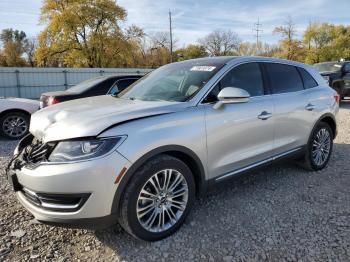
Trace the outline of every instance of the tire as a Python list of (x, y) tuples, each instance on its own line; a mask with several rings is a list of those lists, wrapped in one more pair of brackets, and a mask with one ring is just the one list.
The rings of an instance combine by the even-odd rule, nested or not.
[[(306, 169), (312, 171), (316, 171), (321, 170), (326, 167), (329, 161), (331, 154), (332, 154), (333, 144), (334, 135), (332, 130), (328, 124), (323, 122), (320, 122), (314, 129), (309, 139), (305, 155), (303, 159), (302, 166)], [(317, 137), (319, 133), (320, 135), (321, 130), (325, 130), (324, 131), (329, 134), (329, 145), (327, 141), (328, 147), (328, 154), (325, 158), (318, 162), (316, 157), (312, 157), (317, 154), (312, 152), (315, 152), (316, 148), (314, 145), (315, 140), (317, 142), (319, 138)], [(326, 152), (326, 147), (325, 150)]]
[[(156, 241), (167, 237), (174, 233), (183, 223), (193, 204), (195, 197), (195, 184), (192, 172), (185, 163), (174, 157), (163, 154), (151, 159), (138, 169), (132, 177), (123, 194), (120, 204), (120, 211), (118, 216), (118, 220), (121, 226), (130, 234), (139, 239), (150, 241)], [(156, 195), (155, 189), (150, 182), (151, 178), (155, 179), (156, 174), (158, 174), (159, 182), (164, 186), (164, 181), (165, 173), (159, 171), (166, 170), (174, 170), (168, 176), (169, 192), (172, 185), (176, 184), (175, 177), (178, 178), (178, 171), (182, 177), (184, 181), (174, 188), (173, 193), (186, 190), (185, 184), (187, 184), (187, 196), (183, 192), (184, 196), (174, 197), (170, 201), (165, 201), (153, 197), (152, 201), (140, 199), (138, 198), (144, 196), (148, 197), (148, 194), (141, 193), (142, 188)], [(182, 211), (170, 205), (175, 201), (186, 202), (187, 198), (187, 203)], [(155, 217), (154, 228), (145, 229), (146, 220), (152, 219), (151, 216)], [(152, 211), (148, 211), (150, 208), (145, 211), (140, 212), (144, 206), (139, 207), (144, 203), (141, 201), (146, 201), (145, 207), (152, 204), (156, 206)], [(156, 230), (159, 223), (163, 225), (159, 231)], [(170, 212), (172, 212), (174, 220), (170, 220)], [(163, 209), (159, 209), (160, 205), (164, 205)], [(162, 220), (159, 212), (163, 213)], [(164, 223), (158, 222), (163, 220)], [(170, 211), (163, 211), (166, 209)], [(181, 193), (175, 193), (179, 195)], [(153, 215), (154, 213), (159, 215)], [(147, 211), (148, 213), (144, 215)]]
[[(0, 135), (9, 139), (19, 139), (25, 136), (28, 132), (29, 131), (30, 117), (29, 115), (21, 112), (16, 111), (12, 111), (5, 113), (0, 119)], [(11, 122), (15, 122), (19, 126), (15, 127), (17, 129), (11, 131)]]

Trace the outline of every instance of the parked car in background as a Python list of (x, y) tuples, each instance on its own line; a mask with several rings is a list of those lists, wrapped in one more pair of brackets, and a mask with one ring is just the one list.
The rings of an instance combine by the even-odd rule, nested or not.
[(39, 101), (27, 99), (19, 98), (0, 98), (0, 135), (12, 139), (17, 139), (21, 138), (28, 133), (29, 129), (30, 119), (30, 115), (39, 109)]
[(7, 173), (20, 202), (40, 221), (52, 224), (86, 227), (106, 227), (118, 222), (129, 233), (138, 238), (151, 241), (162, 239), (173, 233), (180, 227), (191, 208), (196, 195), (201, 195), (212, 185), (283, 158), (296, 158), (307, 170), (321, 170), (327, 165), (332, 152), (333, 140), (337, 135), (336, 115), (339, 109), (339, 95), (327, 85), (320, 75), (311, 66), (291, 61), (258, 57), (212, 57), (169, 64), (157, 69), (115, 96), (100, 96), (71, 101), (41, 110), (33, 115), (29, 135), (21, 140), (10, 163)]
[(102, 76), (86, 80), (64, 91), (47, 92), (42, 94), (40, 98), (40, 108), (43, 108), (55, 104), (75, 99), (83, 98), (93, 96), (103, 95), (110, 94), (115, 94), (123, 90), (131, 84), (136, 81), (144, 75), (119, 75), (115, 76), (111, 76)]
[(342, 61), (340, 62), (327, 62), (314, 64), (314, 66), (325, 80), (328, 82), (329, 86), (330, 86), (337, 91), (340, 96), (341, 100), (345, 98), (343, 97), (350, 96), (350, 61)]

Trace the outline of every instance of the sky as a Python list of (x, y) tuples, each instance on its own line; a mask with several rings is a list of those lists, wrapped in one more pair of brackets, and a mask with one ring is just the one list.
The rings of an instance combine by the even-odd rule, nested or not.
[[(144, 29), (148, 35), (158, 31), (168, 31), (169, 26), (168, 13), (170, 9), (172, 13), (174, 37), (177, 41), (177, 48), (190, 43), (196, 43), (198, 39), (216, 29), (231, 30), (237, 33), (242, 41), (257, 41), (252, 30), (259, 17), (262, 30), (260, 40), (272, 44), (278, 42), (279, 36), (272, 33), (274, 27), (282, 25), (289, 15), (294, 21), (299, 37), (310, 22), (326, 22), (337, 24), (350, 25), (350, 0), (252, 0), (227, 0), (223, 1), (193, 0), (118, 0), (117, 4), (125, 8), (128, 14), (127, 21), (121, 25), (125, 27), (134, 24)], [(25, 31), (28, 37), (35, 37), (45, 26), (39, 24), (40, 9), (42, 0), (0, 0), (0, 30), (7, 28), (12, 28)]]

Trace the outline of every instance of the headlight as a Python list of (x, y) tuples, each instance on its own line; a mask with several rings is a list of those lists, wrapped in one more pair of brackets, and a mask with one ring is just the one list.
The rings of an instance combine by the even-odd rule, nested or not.
[(122, 143), (126, 138), (126, 136), (119, 136), (117, 137), (98, 139), (77, 140), (71, 141), (65, 141), (59, 142), (51, 154), (49, 158), (49, 162), (65, 162), (85, 160), (98, 157), (106, 154), (110, 152), (114, 148)]

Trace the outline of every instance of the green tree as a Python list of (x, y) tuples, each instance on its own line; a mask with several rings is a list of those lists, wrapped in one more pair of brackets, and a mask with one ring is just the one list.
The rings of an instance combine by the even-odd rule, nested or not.
[(336, 26), (331, 24), (325, 23), (320, 24), (318, 23), (310, 23), (304, 33), (303, 38), (304, 42), (307, 46), (307, 52), (305, 58), (305, 62), (310, 63), (315, 63), (334, 60), (345, 59), (350, 59), (350, 26)]
[(38, 47), (35, 53), (35, 58), (39, 65), (46, 66), (44, 65), (56, 64), (75, 67), (104, 67), (115, 66), (124, 64), (122, 60), (122, 52), (125, 48), (125, 40), (123, 32), (118, 24), (126, 19), (126, 12), (122, 7), (118, 6), (114, 0), (44, 0), (41, 12), (41, 22), (47, 24), (46, 28), (41, 32), (38, 38)]

